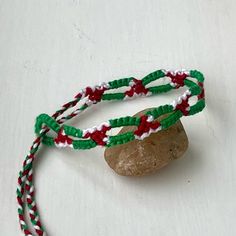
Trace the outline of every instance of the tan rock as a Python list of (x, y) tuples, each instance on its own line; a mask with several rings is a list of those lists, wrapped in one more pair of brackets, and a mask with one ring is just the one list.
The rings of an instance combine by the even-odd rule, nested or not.
[[(161, 168), (165, 166), (173, 160), (180, 158), (184, 154), (187, 149), (188, 145), (188, 139), (185, 131), (180, 120), (178, 122), (166, 130), (161, 131), (156, 133), (153, 133), (148, 137), (141, 141), (137, 140), (132, 141), (125, 144), (119, 145), (112, 147), (106, 148), (104, 155), (105, 159), (108, 164), (117, 174), (125, 176), (141, 176), (153, 173)], [(137, 128), (134, 126), (130, 126), (128, 127), (124, 127), (120, 130), (119, 134), (134, 130)], [(151, 109), (146, 109), (134, 115), (135, 116), (139, 116)], [(158, 118), (159, 121), (166, 116), (161, 116), (163, 117)]]

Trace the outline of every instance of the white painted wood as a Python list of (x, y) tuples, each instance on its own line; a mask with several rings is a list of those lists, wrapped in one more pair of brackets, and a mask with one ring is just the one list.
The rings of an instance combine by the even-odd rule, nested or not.
[[(104, 81), (129, 76), (140, 78), (150, 72), (160, 68), (183, 68), (200, 70), (206, 75), (206, 85), (207, 107), (202, 113), (192, 117), (182, 119), (190, 141), (190, 146), (185, 156), (153, 176), (138, 178), (120, 177), (108, 168), (103, 158), (103, 149), (98, 148), (87, 151), (60, 150), (44, 147), (39, 155), (35, 171), (37, 199), (42, 219), (48, 235), (123, 236), (157, 236), (200, 236), (236, 236), (235, 220), (236, 216), (236, 153), (235, 149), (236, 133), (235, 111), (236, 101), (236, 65), (236, 2), (232, 0), (175, 0), (171, 1), (159, 0), (76, 0), (60, 1), (0, 0), (0, 130), (1, 134), (0, 143), (1, 148), (0, 163), (0, 200), (1, 204), (0, 217), (0, 235), (11, 236), (20, 234), (17, 217), (15, 195), (17, 175), (29, 147), (34, 137), (33, 129), (35, 117), (42, 112), (51, 114), (63, 103), (70, 100), (82, 87)], [(112, 117), (117, 117), (127, 114), (131, 115), (146, 107), (159, 105), (173, 99), (176, 93), (153, 98), (141, 99), (124, 103), (108, 103), (96, 106), (71, 123), (82, 128), (93, 126)]]

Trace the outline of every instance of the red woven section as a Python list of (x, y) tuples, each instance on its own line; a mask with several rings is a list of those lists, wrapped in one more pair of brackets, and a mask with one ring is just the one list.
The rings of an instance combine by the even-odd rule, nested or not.
[(57, 136), (54, 140), (56, 144), (64, 143), (68, 143), (66, 144), (71, 145), (73, 140), (67, 136), (68, 135), (63, 134), (63, 129), (59, 129), (61, 130), (59, 131)]
[(184, 86), (184, 78), (185, 80), (188, 75), (185, 73), (178, 73), (174, 74), (170, 72), (169, 72), (165, 75), (169, 77), (170, 77), (172, 82), (177, 84), (176, 88), (178, 88)]
[(129, 90), (125, 92), (126, 95), (130, 97), (132, 97), (135, 93), (138, 94), (147, 94), (149, 90), (146, 88), (145, 87), (142, 83), (142, 80), (134, 79), (133, 80), (134, 83)]
[(149, 122), (147, 121), (148, 117), (149, 116), (144, 115), (140, 117), (141, 120), (139, 125), (137, 129), (138, 130), (135, 130), (134, 134), (138, 136), (140, 136), (144, 133), (150, 132), (148, 131), (151, 129), (152, 129), (156, 130), (160, 125), (161, 124), (157, 121)]
[(200, 93), (198, 96), (198, 100), (203, 99), (205, 96), (205, 91), (203, 86), (204, 86), (202, 82), (198, 82), (198, 84), (202, 89), (201, 95)]
[(96, 131), (89, 133), (91, 132), (86, 133), (84, 136), (84, 138), (90, 138), (95, 141), (98, 145), (102, 145), (102, 146), (106, 145), (106, 142), (102, 140), (107, 137), (106, 132), (111, 129), (111, 127), (103, 126), (101, 130), (94, 130)]
[(188, 101), (190, 96), (186, 96), (188, 97), (184, 100), (183, 99), (181, 103), (176, 105), (176, 110), (180, 110), (183, 114), (183, 115), (187, 116), (189, 113), (189, 111), (187, 110), (189, 106), (189, 105)]

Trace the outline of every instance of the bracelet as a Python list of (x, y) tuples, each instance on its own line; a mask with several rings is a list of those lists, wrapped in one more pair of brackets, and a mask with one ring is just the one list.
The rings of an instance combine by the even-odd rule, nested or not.
[[(18, 212), (19, 221), (22, 232), (26, 235), (34, 235), (31, 231), (25, 220), (25, 205), (27, 206), (29, 217), (36, 234), (41, 236), (46, 234), (41, 223), (36, 204), (35, 199), (33, 180), (33, 162), (40, 145), (42, 143), (49, 146), (64, 147), (70, 147), (76, 149), (88, 149), (98, 146), (109, 147), (126, 143), (135, 139), (142, 140), (151, 134), (168, 128), (178, 121), (183, 116), (193, 115), (203, 110), (205, 106), (204, 81), (204, 77), (202, 73), (196, 70), (179, 70), (175, 71), (169, 70), (158, 70), (149, 74), (140, 80), (132, 77), (101, 83), (93, 87), (89, 86), (82, 90), (75, 96), (73, 100), (63, 105), (61, 109), (57, 111), (51, 116), (44, 114), (39, 115), (36, 119), (35, 127), (36, 139), (34, 140), (29, 152), (24, 161), (22, 170), (19, 172), (17, 192)], [(148, 96), (157, 94), (167, 92), (173, 89), (177, 89), (184, 86), (188, 88), (184, 93), (171, 103), (151, 109), (143, 115), (139, 117), (126, 116), (109, 120), (91, 128), (85, 129), (81, 129), (70, 126), (63, 123), (78, 115), (92, 105), (104, 100), (125, 100), (140, 96)], [(113, 128), (122, 127), (125, 126), (136, 126), (135, 131), (112, 136), (106, 133)], [(150, 83), (163, 77), (167, 77), (171, 80), (167, 84), (150, 87), (146, 87)], [(109, 93), (105, 92), (108, 90), (121, 88), (122, 87), (129, 87), (125, 92)], [(65, 111), (76, 106), (77, 104), (79, 107), (66, 116), (61, 116)], [(192, 96), (197, 96), (197, 101), (194, 105), (190, 105), (189, 101)], [(51, 130), (56, 133), (56, 137), (51, 137), (46, 134)], [(155, 119), (165, 114), (170, 114), (165, 118), (159, 121)]]

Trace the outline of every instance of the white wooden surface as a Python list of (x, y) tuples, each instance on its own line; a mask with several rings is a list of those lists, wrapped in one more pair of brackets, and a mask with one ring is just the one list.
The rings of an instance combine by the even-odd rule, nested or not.
[[(177, 68), (200, 69), (206, 77), (207, 108), (197, 116), (182, 119), (190, 141), (190, 146), (185, 156), (162, 170), (156, 175), (140, 178), (119, 177), (108, 167), (103, 158), (103, 149), (98, 148), (87, 151), (60, 150), (44, 147), (39, 154), (35, 172), (37, 198), (43, 223), (49, 235), (121, 236), (157, 236), (200, 236), (231, 236), (236, 235), (235, 219), (236, 215), (236, 153), (235, 149), (236, 133), (235, 111), (236, 101), (236, 65), (236, 2), (232, 0), (175, 0), (171, 1), (161, 0), (73, 0), (61, 1), (0, 0), (0, 133), (0, 145), (1, 149), (0, 162), (0, 235), (11, 236), (20, 234), (17, 217), (15, 195), (17, 175), (34, 137), (33, 127), (36, 116), (44, 112), (50, 114), (71, 98), (84, 86), (127, 76), (135, 76), (140, 78), (150, 72), (160, 68)], [(176, 95), (169, 94), (153, 98), (141, 99), (124, 103), (104, 103), (86, 111), (84, 115), (72, 122), (75, 126), (83, 128), (92, 126), (113, 117), (117, 117), (127, 114), (131, 115), (142, 109), (172, 101)]]

